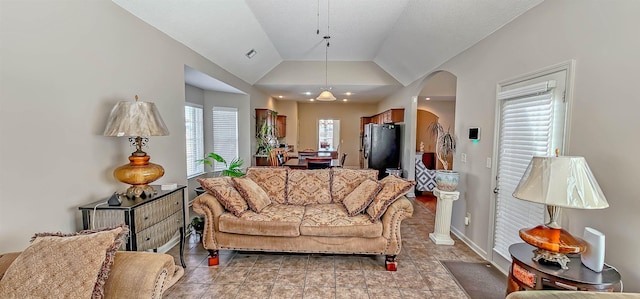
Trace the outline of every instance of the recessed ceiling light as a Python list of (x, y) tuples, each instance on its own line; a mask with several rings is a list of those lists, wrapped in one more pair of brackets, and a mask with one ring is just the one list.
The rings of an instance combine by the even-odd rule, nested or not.
[(307, 95), (311, 95), (311, 92), (308, 91), (303, 94)]
[(315, 100), (312, 98), (310, 98), (309, 101), (313, 102)]
[(346, 92), (345, 95), (350, 96), (353, 94), (350, 92)]
[(284, 97), (281, 95), (279, 95), (278, 98), (282, 99)]
[(349, 100), (345, 98), (344, 97), (343, 102), (347, 102)]
[(254, 57), (257, 53), (257, 51), (253, 49), (252, 49), (246, 53), (245, 56), (249, 58), (250, 59)]
[(430, 97), (426, 97), (425, 100), (429, 101), (430, 99), (431, 101)]

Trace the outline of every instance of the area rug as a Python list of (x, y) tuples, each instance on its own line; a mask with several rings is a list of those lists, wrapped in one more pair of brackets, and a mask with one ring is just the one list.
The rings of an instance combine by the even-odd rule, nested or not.
[(505, 297), (507, 277), (496, 268), (490, 264), (485, 262), (473, 262), (451, 261), (441, 261), (442, 263), (452, 275), (455, 279), (457, 283), (461, 286), (471, 299), (484, 299), (503, 298)]

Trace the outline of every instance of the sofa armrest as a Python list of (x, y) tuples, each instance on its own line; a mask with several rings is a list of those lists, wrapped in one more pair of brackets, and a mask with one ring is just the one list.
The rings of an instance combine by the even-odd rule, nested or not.
[(505, 298), (510, 299), (559, 299), (598, 299), (602, 298), (605, 299), (609, 298), (613, 299), (618, 298), (622, 299), (625, 298), (640, 298), (640, 294), (636, 293), (603, 292), (568, 291), (566, 290), (538, 290), (534, 291), (520, 291), (511, 293)]
[(218, 219), (225, 211), (225, 209), (214, 196), (208, 193), (203, 193), (194, 200), (192, 207), (194, 212), (205, 216), (205, 225), (203, 231), (203, 244), (205, 249), (212, 250), (217, 250), (217, 244), (215, 240), (215, 232), (218, 228)]
[(400, 228), (402, 220), (411, 217), (414, 209), (412, 203), (404, 196), (402, 196), (388, 207), (388, 208), (381, 218), (383, 226), (383, 237), (388, 239), (384, 254), (391, 255), (398, 255), (401, 249), (401, 239)]
[(183, 268), (176, 265), (174, 259), (171, 255), (158, 253), (144, 252), (116, 251), (115, 259), (104, 287), (105, 293), (105, 298), (161, 298), (162, 293), (174, 284), (184, 273)]
[(20, 252), (13, 252), (11, 253), (4, 253), (0, 254), (0, 279), (1, 279), (8, 268), (17, 257), (19, 256)]

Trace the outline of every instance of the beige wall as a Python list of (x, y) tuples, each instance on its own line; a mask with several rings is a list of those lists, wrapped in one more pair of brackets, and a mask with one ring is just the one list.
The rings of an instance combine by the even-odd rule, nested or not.
[(188, 65), (249, 94), (252, 107), (269, 105), (269, 98), (234, 76), (107, 0), (94, 1), (71, 0), (67, 1), (0, 1), (0, 55), (1, 59), (0, 78), (0, 252), (23, 250), (35, 232), (54, 231), (70, 232), (82, 228), (78, 206), (107, 198), (113, 191), (123, 191), (127, 185), (117, 182), (112, 176), (113, 169), (127, 162), (127, 157), (133, 150), (126, 139), (102, 136), (108, 113), (118, 100), (132, 100), (137, 93), (141, 100), (155, 102), (170, 132), (169, 136), (150, 138), (147, 151), (152, 161), (165, 167), (165, 176), (156, 182), (186, 184), (184, 109), (185, 93), (184, 66)]
[[(637, 171), (640, 167), (637, 151), (640, 146), (636, 132), (640, 125), (637, 80), (640, 67), (640, 39), (633, 38), (640, 23), (637, 13), (640, 9), (640, 1), (568, 1), (546, 1), (519, 17), (484, 40), (444, 64), (440, 68), (457, 75), (456, 131), (460, 132), (471, 126), (479, 126), (483, 133), (479, 143), (460, 142), (457, 155), (467, 153), (467, 164), (457, 163), (455, 169), (463, 173), (464, 180), (460, 186), (461, 196), (454, 204), (452, 224), (454, 231), (463, 235), (466, 240), (490, 257), (490, 232), (487, 228), (492, 227), (492, 170), (485, 167), (486, 157), (494, 157), (494, 124), (496, 104), (496, 84), (501, 81), (573, 59), (576, 63), (566, 154), (584, 156), (608, 199), (610, 208), (592, 211), (564, 209), (562, 220), (565, 229), (580, 237), (585, 226), (592, 227), (606, 234), (606, 262), (620, 269), (626, 291), (640, 292), (640, 255), (637, 254), (640, 242), (636, 232), (640, 225), (640, 193), (637, 187)], [(466, 211), (472, 212), (471, 225), (465, 227), (463, 220)]]
[(298, 105), (298, 149), (307, 148), (312, 148), (317, 149), (317, 124), (319, 119), (339, 119), (341, 128), (340, 136), (342, 140), (339, 151), (347, 153), (346, 166), (359, 166), (360, 130), (360, 117), (373, 115), (377, 113), (375, 104), (366, 104), (335, 102), (331, 103), (304, 103), (300, 102)]

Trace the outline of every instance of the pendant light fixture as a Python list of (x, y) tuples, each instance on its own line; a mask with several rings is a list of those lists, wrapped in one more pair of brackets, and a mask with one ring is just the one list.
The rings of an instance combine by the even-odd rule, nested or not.
[[(329, 0), (327, 0), (327, 34), (323, 37), (326, 42), (325, 53), (325, 86), (323, 90), (316, 99), (319, 101), (335, 101), (336, 97), (333, 95), (328, 86), (328, 49), (330, 45), (329, 25)], [(319, 28), (316, 33), (319, 34)], [(319, 3), (318, 5), (318, 12), (319, 10)], [(318, 14), (318, 20), (319, 18), (319, 12)]]

